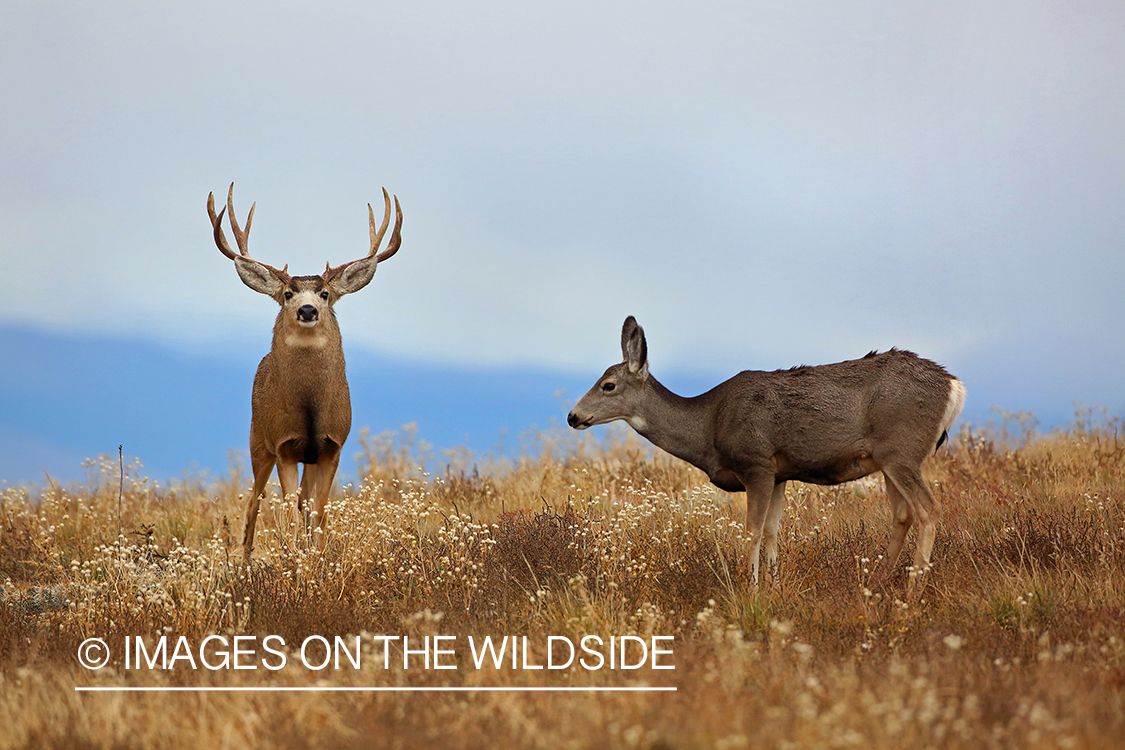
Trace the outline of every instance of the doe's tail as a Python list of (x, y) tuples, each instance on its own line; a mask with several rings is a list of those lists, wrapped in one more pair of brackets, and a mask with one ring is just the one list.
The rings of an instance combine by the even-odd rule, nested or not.
[(953, 377), (950, 381), (950, 388), (945, 411), (939, 426), (939, 434), (936, 442), (935, 451), (948, 439), (948, 432), (954, 421), (961, 412), (963, 408), (966, 396), (966, 390), (962, 381)]

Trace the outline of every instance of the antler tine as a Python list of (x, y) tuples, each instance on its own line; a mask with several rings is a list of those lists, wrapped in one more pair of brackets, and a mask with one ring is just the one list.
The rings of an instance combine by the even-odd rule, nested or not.
[[(396, 213), (396, 221), (387, 248), (377, 256), (377, 262), (382, 262), (393, 256), (398, 250), (401, 244), (401, 237), (400, 233), (402, 222), (402, 216), (401, 209), (396, 195), (394, 198)], [(389, 213), (389, 201), (388, 203), (388, 215)]]
[[(252, 206), (247, 218), (245, 230), (241, 229), (236, 221), (233, 205), (233, 188), (233, 181), (228, 191), (227, 205), (216, 214), (213, 192), (208, 195), (208, 211), (214, 230), (214, 238), (219, 250), (231, 260), (245, 259), (266, 268), (287, 283), (290, 277), (287, 272), (287, 263), (284, 268), (279, 269), (252, 258), (248, 252), (248, 237), (256, 205), (256, 201)], [(232, 230), (236, 238), (241, 255), (235, 253), (231, 248), (222, 229), (222, 219), (224, 214), (228, 214)]]
[(215, 242), (221, 252), (229, 258), (233, 260), (238, 257), (231, 249), (222, 230), (222, 218), (226, 210), (225, 206), (216, 216), (213, 192), (210, 192), (208, 199), (208, 211), (211, 222), (213, 226)]
[(391, 205), (390, 198), (385, 188), (382, 189), (385, 202), (385, 209), (384, 216), (381, 227), (376, 232), (375, 225), (375, 221), (372, 207), (370, 203), (368, 204), (369, 212), (369, 223), (371, 243), (369, 255), (374, 255), (381, 243), (386, 230), (389, 224)]
[(384, 218), (380, 228), (376, 230), (373, 210), (370, 203), (368, 204), (371, 245), (368, 255), (364, 258), (347, 262), (335, 267), (328, 264), (324, 275), (325, 280), (329, 280), (337, 275), (349, 266), (361, 260), (365, 260), (374, 256), (376, 264), (389, 258), (397, 252), (401, 244), (400, 232), (402, 220), (402, 215), (397, 196), (393, 197), (396, 213), (396, 220), (392, 235), (387, 247), (382, 253), (376, 254), (390, 222), (391, 197), (383, 187), (385, 206)]
[(250, 231), (252, 220), (256, 206), (256, 201), (252, 206), (247, 218), (245, 230), (241, 230), (237, 222), (233, 205), (233, 190), (234, 184), (232, 181), (228, 193), (228, 200), (227, 204), (229, 220), (234, 234), (236, 238), (241, 254), (245, 257), (249, 258), (248, 247), (248, 235)]

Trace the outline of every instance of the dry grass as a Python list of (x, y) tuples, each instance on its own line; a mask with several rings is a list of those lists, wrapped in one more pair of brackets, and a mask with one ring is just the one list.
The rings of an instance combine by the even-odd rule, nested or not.
[[(685, 464), (653, 451), (622, 429), (600, 444), (583, 434), (541, 439), (519, 461), (429, 477), (418, 471), (419, 446), (387, 436), (362, 439), (364, 485), (345, 488), (330, 509), (330, 543), (322, 556), (293, 541), (294, 509), (280, 499), (264, 505), (253, 569), (236, 568), (244, 480), (237, 476), (203, 486), (157, 487), (126, 466), (119, 542), (117, 461), (94, 462), (86, 487), (4, 490), (0, 499), (0, 747), (120, 748), (200, 746), (367, 747), (374, 741), (390, 747), (992, 747), (1115, 747), (1125, 735), (1125, 452), (1115, 420), (1094, 425), (1087, 417), (1070, 430), (1042, 437), (964, 432), (926, 468), (945, 509), (931, 571), (917, 596), (908, 597), (905, 568), (874, 592), (870, 585), (886, 541), (887, 509), (882, 482), (863, 481), (836, 488), (791, 486), (783, 524), (780, 581), (756, 591), (748, 585), (741, 524), (732, 519), (732, 500)], [(528, 635), (532, 664), (543, 664), (548, 636), (674, 636), (674, 670), (473, 668), (466, 639)], [(282, 669), (126, 669), (119, 652), (125, 636), (144, 636), (150, 649), (161, 635), (198, 645), (207, 636), (280, 635), (289, 657)], [(76, 686), (675, 686), (675, 693), (396, 692), (76, 693)], [(388, 664), (373, 634), (456, 637), (456, 670), (404, 668), (395, 646)], [(299, 644), (309, 635), (363, 639), (363, 667), (311, 670), (298, 660)], [(109, 667), (89, 672), (75, 659), (81, 642), (96, 635), (117, 649)]]

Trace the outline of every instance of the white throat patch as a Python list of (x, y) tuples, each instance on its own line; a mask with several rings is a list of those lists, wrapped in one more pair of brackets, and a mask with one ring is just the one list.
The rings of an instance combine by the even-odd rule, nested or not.
[(626, 420), (631, 427), (638, 432), (641, 432), (647, 428), (647, 422), (642, 417), (634, 415), (627, 418)]

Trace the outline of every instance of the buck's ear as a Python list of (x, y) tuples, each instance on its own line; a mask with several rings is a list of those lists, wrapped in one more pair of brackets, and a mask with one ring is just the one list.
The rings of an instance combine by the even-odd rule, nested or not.
[(647, 344), (643, 329), (636, 321), (633, 316), (628, 316), (623, 324), (621, 342), (623, 359), (629, 371), (640, 379), (645, 380), (648, 374), (647, 351)]
[(239, 256), (235, 258), (236, 269), (243, 282), (254, 291), (276, 298), (285, 286), (285, 282), (271, 269), (251, 259)]
[(378, 262), (376, 256), (369, 256), (347, 265), (328, 280), (328, 284), (338, 297), (340, 296), (358, 291), (370, 283), (375, 273)]

